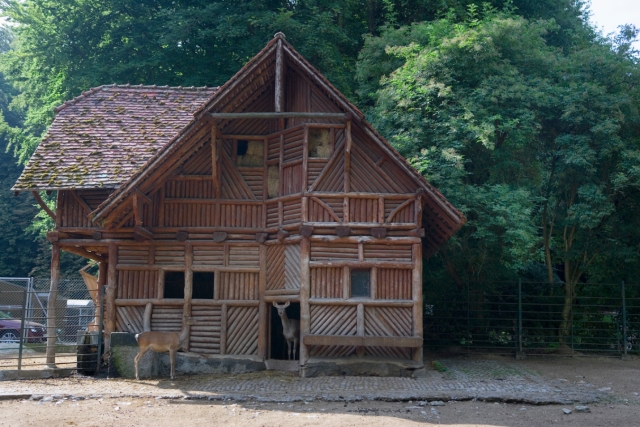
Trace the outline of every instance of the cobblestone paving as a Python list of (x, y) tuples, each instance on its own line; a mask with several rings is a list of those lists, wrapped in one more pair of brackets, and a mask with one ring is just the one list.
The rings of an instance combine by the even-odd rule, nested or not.
[(450, 359), (441, 361), (447, 369), (444, 373), (429, 369), (423, 378), (369, 377), (335, 377), (301, 378), (285, 374), (266, 372), (233, 376), (179, 376), (174, 382), (168, 379), (136, 381), (125, 379), (97, 379), (82, 377), (58, 379), (10, 381), (0, 383), (0, 395), (32, 395), (34, 399), (43, 396), (72, 396), (88, 398), (105, 397), (140, 397), (206, 399), (253, 399), (265, 401), (326, 400), (467, 400), (471, 399), (542, 404), (556, 403), (567, 404), (577, 402), (587, 403), (596, 401), (604, 397), (603, 393), (549, 380), (535, 372), (508, 362), (489, 360)]

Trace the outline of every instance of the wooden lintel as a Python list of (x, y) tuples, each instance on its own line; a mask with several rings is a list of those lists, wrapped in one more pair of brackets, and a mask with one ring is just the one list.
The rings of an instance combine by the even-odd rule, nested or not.
[(152, 240), (154, 239), (154, 235), (151, 231), (146, 228), (145, 227), (136, 225), (135, 227), (134, 225), (134, 237), (137, 241), (139, 239), (146, 240)]
[(106, 258), (96, 254), (88, 251), (83, 248), (74, 246), (61, 246), (60, 249), (65, 251), (71, 253), (99, 262), (106, 262)]
[(380, 337), (345, 336), (319, 335), (306, 335), (303, 339), (304, 345), (312, 345), (333, 346), (331, 345), (344, 346), (387, 347), (404, 347), (415, 348), (422, 347), (423, 343), (422, 337), (400, 337), (396, 336)]
[(346, 118), (346, 114), (342, 113), (326, 113), (304, 112), (247, 112), (243, 113), (210, 113), (211, 117), (215, 119), (281, 119), (291, 118), (330, 119), (344, 120)]
[(52, 218), (55, 223), (56, 220), (56, 216), (52, 210), (48, 207), (41, 197), (37, 191), (32, 191), (32, 193), (37, 202), (42, 209)]

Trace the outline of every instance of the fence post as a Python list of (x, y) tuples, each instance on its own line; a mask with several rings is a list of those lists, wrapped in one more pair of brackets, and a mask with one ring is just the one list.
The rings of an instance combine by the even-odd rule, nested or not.
[(519, 360), (526, 358), (523, 349), (523, 337), (522, 314), (522, 292), (521, 279), (518, 279), (518, 318), (517, 322), (518, 346), (516, 354), (516, 359)]
[(104, 323), (104, 301), (105, 287), (100, 285), (98, 295), (99, 297), (100, 315), (98, 334), (97, 359), (96, 374), (98, 373), (100, 368), (102, 356), (102, 338)]
[(628, 360), (627, 341), (627, 321), (626, 304), (626, 300), (625, 283), (623, 280), (621, 283), (622, 314), (622, 333), (623, 349), (622, 360)]
[(25, 322), (27, 303), (28, 295), (28, 291), (29, 290), (25, 289), (24, 294), (22, 310), (20, 331), (19, 342), (18, 368), (19, 373), (21, 371), (22, 359), (24, 342), (28, 338), (25, 334)]

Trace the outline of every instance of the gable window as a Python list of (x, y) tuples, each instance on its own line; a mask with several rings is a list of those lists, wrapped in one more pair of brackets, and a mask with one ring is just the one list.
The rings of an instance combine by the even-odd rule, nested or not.
[(264, 162), (264, 142), (260, 140), (236, 140), (236, 164), (240, 167), (262, 167)]
[(193, 290), (192, 299), (214, 299), (214, 272), (193, 272)]
[(165, 274), (164, 286), (164, 291), (163, 298), (178, 299), (184, 299), (185, 273), (183, 272), (167, 271), (163, 274)]
[(371, 269), (353, 269), (350, 271), (351, 285), (351, 297), (364, 297), (369, 298), (371, 295), (370, 289), (371, 273)]
[(309, 148), (309, 157), (327, 159), (331, 156), (331, 141), (330, 130), (326, 128), (309, 128), (308, 138)]

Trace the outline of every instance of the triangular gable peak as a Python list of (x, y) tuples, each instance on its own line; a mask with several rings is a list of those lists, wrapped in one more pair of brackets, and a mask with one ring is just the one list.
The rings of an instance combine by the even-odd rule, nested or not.
[[(429, 184), (366, 122), (361, 112), (355, 107), (285, 41), (280, 32), (267, 46), (226, 83), (195, 113), (193, 121), (93, 212), (94, 219), (112, 227), (125, 224), (127, 216), (132, 216), (135, 204), (146, 198), (157, 205), (167, 194), (169, 183), (182, 182), (201, 182), (191, 190), (193, 194), (225, 200), (239, 199), (265, 201), (269, 200), (269, 178), (274, 166), (279, 167), (276, 198), (305, 192), (348, 193), (417, 193), (426, 207), (423, 224), (429, 231), (428, 253), (432, 253), (462, 226), (464, 218), (442, 195)], [(418, 214), (400, 203), (377, 207), (386, 222)], [(317, 129), (323, 129), (326, 141), (330, 141), (330, 152), (314, 158), (308, 142)], [(264, 150), (260, 165), (247, 166), (238, 161), (238, 154), (247, 148)], [(326, 214), (337, 222), (344, 220), (339, 207)], [(375, 222), (383, 218), (363, 218), (364, 222)], [(199, 226), (212, 226), (210, 222), (197, 221)], [(260, 216), (269, 217), (269, 212), (259, 212)], [(304, 176), (305, 182), (299, 182), (299, 176)], [(249, 228), (259, 228), (256, 222)], [(370, 211), (373, 206), (362, 207)], [(151, 206), (144, 211), (151, 213)]]

